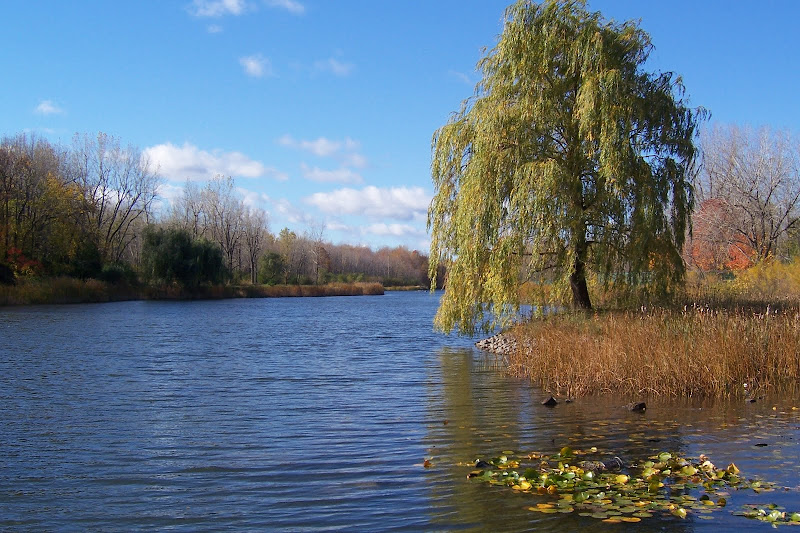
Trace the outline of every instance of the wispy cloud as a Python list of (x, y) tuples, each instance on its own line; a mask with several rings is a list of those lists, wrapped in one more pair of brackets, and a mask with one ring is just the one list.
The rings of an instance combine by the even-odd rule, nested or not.
[(346, 77), (354, 71), (355, 65), (351, 63), (346, 63), (330, 57), (329, 59), (316, 61), (314, 64), (314, 70), (318, 72), (328, 72), (340, 77)]
[(35, 112), (38, 114), (47, 116), (48, 115), (61, 114), (65, 113), (63, 109), (50, 100), (42, 100), (35, 109)]
[(241, 57), (239, 60), (240, 65), (242, 66), (246, 74), (250, 76), (259, 78), (272, 75), (272, 69), (270, 60), (260, 54), (257, 54), (249, 56)]
[(300, 163), (304, 178), (317, 182), (352, 184), (359, 184), (363, 182), (362, 176), (348, 168), (341, 168), (333, 170), (324, 170), (317, 167), (310, 167), (304, 163)]
[(474, 85), (474, 83), (470, 77), (466, 74), (455, 70), (451, 70), (447, 72), (449, 76), (465, 84), (470, 85)]
[(425, 231), (417, 227), (406, 224), (397, 224), (375, 223), (362, 228), (363, 234), (370, 234), (380, 236), (407, 237), (408, 236), (420, 237), (426, 235)]
[(246, 11), (247, 7), (245, 0), (194, 0), (188, 9), (191, 14), (198, 17), (220, 17), (226, 15), (241, 15)]
[(208, 33), (212, 34), (216, 34), (224, 32), (222, 26), (214, 24), (207, 26), (207, 29)]
[(332, 155), (339, 151), (342, 147), (343, 143), (339, 141), (335, 141), (322, 137), (312, 140), (296, 140), (291, 135), (287, 134), (278, 139), (278, 143), (283, 146), (303, 150), (311, 153), (317, 156), (323, 157), (327, 157)]
[(399, 220), (417, 220), (425, 216), (431, 197), (420, 187), (403, 187), (381, 188), (373, 186), (368, 186), (358, 190), (350, 188), (345, 188), (326, 193), (320, 192), (304, 198), (305, 203), (312, 205), (326, 213), (340, 215), (359, 215), (374, 218), (389, 218)]
[(368, 165), (366, 157), (359, 153), (360, 143), (348, 137), (343, 140), (333, 140), (325, 137), (321, 137), (311, 140), (300, 140), (296, 139), (290, 135), (287, 134), (278, 139), (278, 143), (283, 146), (304, 151), (319, 157), (330, 157), (336, 159), (343, 167), (364, 168)]
[(305, 10), (305, 6), (301, 3), (295, 0), (265, 0), (265, 4), (270, 7), (278, 8), (283, 9), (291, 13), (296, 15), (300, 15), (304, 14)]
[(282, 182), (288, 179), (287, 175), (258, 161), (252, 159), (239, 151), (226, 152), (219, 150), (205, 151), (187, 142), (181, 146), (177, 146), (171, 143), (165, 143), (147, 148), (143, 151), (143, 155), (149, 158), (152, 164), (158, 167), (160, 173), (170, 180), (179, 181), (187, 180), (194, 181), (202, 181), (211, 179), (218, 175), (249, 178), (268, 177)]

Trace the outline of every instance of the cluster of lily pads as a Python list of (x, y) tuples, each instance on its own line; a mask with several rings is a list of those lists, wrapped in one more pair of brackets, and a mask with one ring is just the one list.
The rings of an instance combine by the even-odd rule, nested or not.
[[(477, 460), (472, 471), (466, 476), (470, 479), (508, 487), (517, 492), (544, 495), (549, 499), (527, 508), (532, 511), (551, 514), (576, 512), (580, 515), (600, 519), (608, 523), (636, 522), (655, 515), (673, 515), (682, 519), (690, 514), (700, 519), (710, 519), (713, 512), (726, 506), (726, 496), (733, 490), (751, 490), (758, 493), (775, 490), (774, 484), (757, 480), (749, 480), (743, 477), (734, 463), (718, 469), (704, 454), (694, 460), (676, 453), (662, 452), (639, 464), (625, 465), (618, 457), (606, 462), (596, 459), (599, 455), (596, 448), (584, 451), (563, 447), (558, 454), (548, 455), (533, 453), (520, 458), (509, 452), (494, 458)], [(762, 509), (748, 507), (746, 511), (735, 514), (774, 523), (800, 524), (800, 513), (787, 513), (776, 508)]]
[(737, 515), (770, 523), (774, 525), (781, 524), (800, 525), (800, 512), (788, 512), (776, 505), (772, 504), (765, 507), (752, 506), (750, 505), (745, 506), (746, 510), (733, 513)]

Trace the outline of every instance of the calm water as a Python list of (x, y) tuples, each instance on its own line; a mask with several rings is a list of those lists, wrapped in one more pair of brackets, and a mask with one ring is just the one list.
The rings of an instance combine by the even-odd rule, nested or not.
[[(465, 480), (469, 462), (504, 451), (555, 453), (565, 443), (579, 449), (594, 446), (633, 461), (664, 450), (709, 455), (719, 466), (733, 461), (745, 472), (793, 489), (758, 495), (732, 493), (727, 506), (710, 521), (652, 518), (635, 525), (638, 531), (749, 529), (763, 531), (769, 526), (730, 514), (744, 503), (776, 503), (800, 511), (800, 413), (792, 399), (770, 398), (754, 404), (651, 403), (643, 416), (618, 408), (625, 400), (609, 398), (582, 399), (550, 410), (539, 405), (544, 393), (497, 371), (495, 361), (472, 348), (472, 341), (432, 333), (430, 324), (439, 299), (426, 293), (393, 293), (376, 297), (238, 300), (199, 302), (141, 302), (0, 309), (0, 530), (289, 530), (293, 531), (460, 530), (615, 530), (607, 524), (575, 515), (545, 515), (525, 510), (539, 498)], [(432, 468), (422, 467), (423, 459), (431, 457)]]

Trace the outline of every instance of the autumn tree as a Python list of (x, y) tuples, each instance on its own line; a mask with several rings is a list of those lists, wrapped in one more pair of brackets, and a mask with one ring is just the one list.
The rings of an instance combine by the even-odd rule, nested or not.
[(78, 225), (83, 196), (78, 186), (64, 175), (68, 152), (43, 139), (23, 134), (0, 141), (0, 263), (14, 256), (13, 264), (22, 258), (38, 263), (50, 271), (61, 273), (68, 269), (66, 265), (74, 254), (77, 242), (82, 238)]
[(733, 229), (736, 225), (733, 211), (729, 208), (729, 204), (720, 198), (709, 198), (701, 201), (693, 215), (693, 229), (685, 248), (684, 254), (689, 265), (702, 271), (711, 272), (718, 272), (743, 269), (751, 266), (757, 258), (757, 253), (749, 244), (742, 234)]
[(703, 165), (696, 184), (696, 193), (701, 206), (715, 205), (716, 216), (713, 222), (715, 240), (705, 239), (702, 233), (694, 238), (708, 247), (716, 247), (716, 253), (746, 249), (755, 261), (777, 255), (792, 231), (798, 229), (800, 218), (800, 144), (786, 132), (762, 128), (758, 130), (731, 125), (716, 125), (711, 129), (703, 131), (701, 138)]
[(592, 308), (587, 279), (593, 273), (606, 288), (614, 285), (666, 291), (680, 282), (685, 271), (680, 252), (692, 208), (691, 173), (695, 157), (694, 136), (702, 111), (688, 108), (680, 78), (670, 73), (649, 73), (643, 69), (652, 47), (649, 36), (633, 22), (618, 24), (586, 9), (584, 1), (549, 1), (539, 4), (521, 0), (506, 9), (504, 29), (495, 47), (477, 64), (483, 75), (474, 95), (433, 137), (432, 177), (436, 191), (427, 217), (432, 239), (429, 275), (435, 279), (439, 265), (447, 265), (446, 291), (436, 318), (437, 328), (472, 333), (479, 327), (486, 330), (514, 315), (519, 306), (518, 286), (533, 275), (550, 283), (552, 299), (559, 300), (568, 292), (575, 307)]
[(283, 268), (283, 284), (289, 284), (292, 277), (298, 278), (305, 261), (305, 254), (299, 238), (295, 232), (285, 227), (280, 231), (276, 242), (281, 260), (281, 264)]

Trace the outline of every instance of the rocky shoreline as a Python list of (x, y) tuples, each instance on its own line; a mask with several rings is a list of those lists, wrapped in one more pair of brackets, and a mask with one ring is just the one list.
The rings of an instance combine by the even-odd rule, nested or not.
[(474, 344), (479, 349), (490, 353), (494, 355), (505, 356), (511, 355), (513, 353), (517, 350), (517, 342), (515, 337), (508, 332), (503, 332), (493, 336), (480, 340)]

